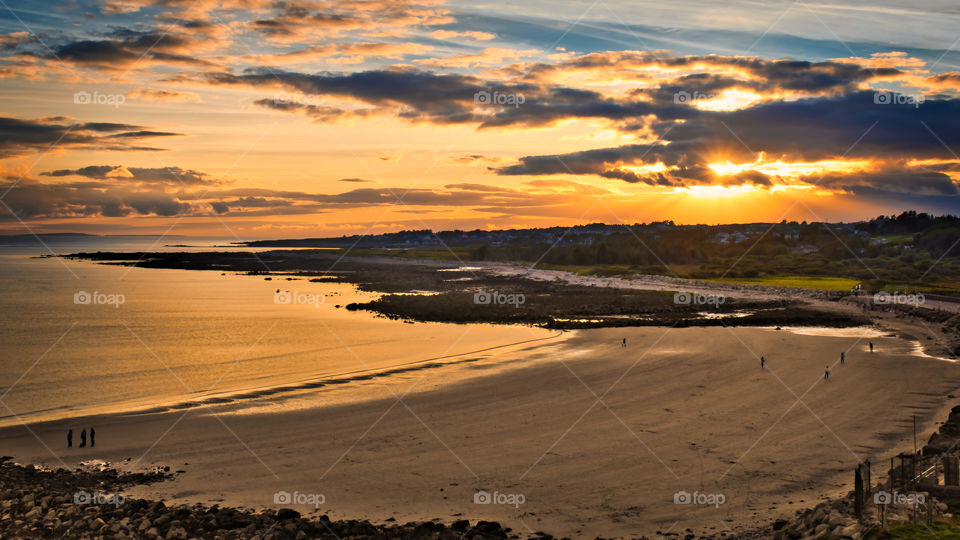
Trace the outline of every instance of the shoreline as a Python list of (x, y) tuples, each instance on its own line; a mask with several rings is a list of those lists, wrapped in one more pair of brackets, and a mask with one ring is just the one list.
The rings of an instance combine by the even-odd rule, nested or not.
[[(24, 423), (33, 426), (82, 420), (86, 418), (129, 417), (158, 414), (211, 407), (228, 409), (249, 406), (261, 400), (283, 399), (305, 391), (342, 387), (349, 392), (351, 383), (374, 380), (412, 373), (423, 370), (462, 367), (485, 360), (485, 353), (496, 351), (510, 351), (516, 348), (563, 338), (565, 332), (561, 331), (549, 336), (539, 337), (457, 353), (407, 362), (391, 366), (359, 369), (303, 379), (291, 380), (265, 386), (226, 390), (175, 400), (164, 404), (141, 406), (131, 403), (120, 403), (112, 405), (106, 411), (98, 412), (94, 411), (52, 418), (24, 421), (24, 415), (0, 416), (0, 422), (11, 420), (19, 421), (0, 425), (0, 429), (19, 426)], [(363, 398), (352, 396), (354, 400)], [(460, 358), (468, 356), (474, 358)]]
[[(666, 529), (677, 520), (703, 535), (717, 534), (726, 527), (746, 530), (759, 519), (774, 520), (848, 490), (850, 465), (857, 455), (884, 457), (903, 446), (909, 427), (898, 424), (907, 410), (917, 415), (921, 430), (933, 427), (949, 406), (939, 397), (960, 388), (960, 374), (952, 364), (911, 356), (909, 343), (899, 338), (875, 338), (884, 352), (870, 356), (858, 338), (811, 336), (757, 329), (690, 329), (634, 328), (629, 335), (631, 358), (623, 358), (617, 341), (623, 329), (586, 330), (527, 354), (527, 365), (418, 393), (413, 380), (392, 389), (402, 402), (386, 391), (372, 401), (266, 414), (204, 414), (199, 409), (142, 416), (90, 419), (98, 428), (98, 448), (70, 454), (68, 462), (97, 458), (117, 464), (128, 458), (132, 473), (160, 464), (178, 472), (170, 482), (132, 489), (132, 496), (186, 503), (203, 502), (239, 507), (273, 508), (272, 495), (277, 490), (325, 493), (328, 505), (320, 509), (332, 519), (364, 518), (376, 523), (463, 519), (496, 521), (526, 535), (539, 530), (566, 536), (633, 537)], [(57, 464), (46, 449), (22, 427), (0, 429), (0, 440), (18, 460)], [(693, 491), (723, 490), (730, 504), (718, 509), (677, 507), (670, 500), (677, 490)], [(805, 358), (844, 344), (852, 348), (849, 360), (828, 384), (816, 383), (822, 364)], [(479, 490), (526, 495), (523, 507), (474, 506), (472, 496)], [(708, 359), (698, 360), (686, 335), (712, 334), (712, 357), (724, 361), (726, 374), (714, 373)], [(755, 350), (784, 349), (773, 357), (771, 373), (759, 373), (744, 344)], [(56, 448), (67, 425), (50, 424), (32, 430), (51, 448)], [(876, 397), (880, 388), (896, 393), (893, 401)], [(804, 407), (792, 405), (792, 391), (804, 396)], [(622, 388), (603, 393), (623, 375)], [(633, 365), (646, 347), (656, 350)], [(602, 405), (593, 406), (594, 393), (604, 396)], [(782, 463), (795, 471), (782, 478)]]
[[(536, 343), (554, 341), (559, 344), (581, 330), (562, 330), (551, 336), (536, 338), (459, 353), (409, 362), (390, 367), (353, 370), (319, 377), (284, 382), (269, 386), (237, 389), (173, 401), (166, 404), (124, 408), (125, 404), (118, 404), (106, 411), (85, 413), (45, 419), (24, 421), (23, 415), (0, 417), (0, 421), (10, 419), (19, 421), (0, 426), (0, 431), (25, 425), (34, 428), (92, 419), (131, 418), (202, 409), (215, 409), (219, 412), (233, 413), (250, 409), (269, 408), (270, 402), (294, 399), (303, 392), (324, 389), (341, 389), (354, 394), (335, 403), (339, 404), (370, 400), (356, 395), (356, 388), (348, 387), (352, 383), (371, 381), (428, 370), (448, 368), (469, 368), (471, 364), (484, 363), (484, 356), (443, 362), (438, 361), (496, 351), (514, 353), (509, 361), (498, 360), (487, 368), (503, 372), (524, 368), (512, 364), (523, 363), (523, 359), (510, 349)], [(759, 330), (781, 331), (798, 335), (829, 337), (860, 337), (869, 334), (871, 338), (896, 337), (911, 342), (915, 352), (912, 356), (956, 364), (959, 360), (929, 354), (922, 342), (910, 336), (896, 335), (899, 329), (874, 327), (871, 334), (870, 326), (852, 327), (846, 328), (796, 326), (792, 327), (751, 327)], [(462, 373), (456, 381), (447, 380), (441, 385), (460, 384), (478, 376), (489, 376), (485, 374), (473, 376)], [(283, 414), (266, 412), (265, 414)]]
[[(451, 261), (395, 259), (380, 257), (337, 257), (322, 253), (277, 250), (261, 252), (264, 257), (277, 255), (276, 268), (264, 272), (264, 262), (252, 263), (244, 252), (75, 253), (63, 257), (89, 261), (97, 264), (211, 271), (231, 271), (286, 280), (318, 278), (352, 284), (360, 291), (380, 293), (380, 299), (344, 307), (357, 310), (369, 310), (379, 316), (415, 322), (530, 324), (548, 328), (568, 330), (587, 328), (649, 326), (854, 326), (880, 324), (915, 337), (932, 357), (960, 357), (960, 303), (934, 302), (931, 307), (871, 303), (872, 296), (845, 291), (814, 290), (751, 284), (735, 284), (637, 273), (633, 278), (584, 276), (563, 270), (534, 269), (519, 263), (472, 261), (465, 267)], [(534, 311), (519, 317), (515, 308), (489, 310), (489, 306), (472, 305), (474, 291), (527, 292), (529, 285), (542, 295), (523, 307)], [(710, 296), (722, 295), (729, 305), (705, 306), (678, 305), (662, 296), (673, 291)], [(440, 291), (454, 308), (437, 312), (436, 303), (426, 304), (413, 291)], [(612, 290), (628, 291), (639, 295), (634, 303), (610, 297), (596, 299)], [(578, 298), (588, 294), (594, 307), (584, 313)], [(550, 298), (559, 290), (569, 292), (570, 300), (557, 302)], [(712, 317), (698, 311), (721, 308), (722, 317)], [(440, 279), (438, 273), (448, 276), (465, 274), (453, 280)], [(741, 318), (736, 311), (745, 309), (753, 314)], [(582, 314), (574, 316), (568, 311), (579, 309)]]
[(572, 329), (645, 326), (757, 326), (797, 325), (846, 327), (867, 324), (869, 319), (856, 311), (839, 309), (827, 303), (813, 304), (806, 299), (784, 294), (770, 296), (713, 294), (719, 289), (702, 294), (687, 287), (640, 287), (607, 278), (607, 284), (599, 284), (595, 278), (572, 277), (567, 273), (533, 270), (520, 266), (491, 263), (468, 267), (433, 261), (387, 261), (375, 258), (336, 257), (329, 254), (291, 251), (267, 251), (252, 259), (247, 252), (228, 252), (76, 253), (65, 257), (103, 264), (134, 267), (216, 271), (225, 277), (227, 272), (287, 281), (304, 280), (349, 283), (361, 291), (380, 294), (376, 299), (336, 306), (351, 311), (368, 311), (389, 319), (416, 322), (527, 324), (550, 329)]

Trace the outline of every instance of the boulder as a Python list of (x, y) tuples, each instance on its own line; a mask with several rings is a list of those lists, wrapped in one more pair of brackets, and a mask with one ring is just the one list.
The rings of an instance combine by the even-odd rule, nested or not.
[(291, 519), (297, 519), (301, 517), (300, 513), (295, 510), (287, 508), (282, 508), (277, 511), (276, 518), (279, 521)]

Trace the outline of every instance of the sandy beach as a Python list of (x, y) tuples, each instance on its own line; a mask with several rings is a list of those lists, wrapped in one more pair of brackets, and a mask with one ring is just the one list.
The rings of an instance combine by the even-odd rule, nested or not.
[[(250, 507), (275, 507), (275, 493), (322, 494), (322, 505), (291, 505), (301, 511), (378, 521), (484, 519), (500, 521), (519, 534), (541, 531), (575, 537), (631, 537), (663, 531), (716, 533), (762, 524), (848, 490), (857, 460), (871, 458), (880, 477), (891, 454), (911, 448), (914, 416), (921, 446), (955, 400), (945, 398), (960, 386), (957, 364), (917, 354), (916, 343), (868, 328), (818, 332), (746, 328), (653, 328), (576, 330), (555, 341), (532, 344), (498, 358), (512, 367), (492, 370), (482, 364), (462, 367), (456, 383), (442, 384), (443, 371), (423, 370), (369, 384), (369, 400), (335, 405), (286, 408), (273, 397), (279, 412), (205, 408), (149, 415), (96, 417), (0, 430), (3, 451), (19, 461), (72, 467), (84, 460), (101, 459), (140, 471), (159, 464), (180, 472), (173, 481), (134, 488), (132, 495), (163, 498), (175, 502), (210, 502)], [(66, 449), (66, 428), (97, 427), (97, 447)], [(476, 504), (473, 498), (481, 490), (491, 493), (492, 504)], [(677, 492), (691, 493), (695, 504), (674, 504)], [(822, 380), (826, 364), (831, 364), (830, 380)], [(760, 369), (759, 355), (767, 360), (767, 369)]]

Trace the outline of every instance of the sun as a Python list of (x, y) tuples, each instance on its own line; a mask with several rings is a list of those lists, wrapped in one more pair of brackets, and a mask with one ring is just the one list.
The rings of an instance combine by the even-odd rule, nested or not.
[(781, 160), (769, 161), (763, 152), (760, 152), (755, 162), (739, 163), (734, 163), (729, 160), (708, 164), (709, 168), (719, 176), (728, 176), (737, 174), (747, 171), (755, 171), (768, 176), (774, 176), (782, 178), (798, 178), (804, 176), (834, 172), (839, 173), (850, 173), (864, 170), (870, 168), (871, 164), (870, 160), (822, 160), (814, 162), (786, 162)]

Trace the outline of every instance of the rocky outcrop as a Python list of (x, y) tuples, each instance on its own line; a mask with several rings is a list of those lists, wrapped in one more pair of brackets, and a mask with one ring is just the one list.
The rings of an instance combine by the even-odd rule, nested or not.
[(326, 516), (304, 518), (295, 510), (286, 508), (256, 512), (200, 504), (167, 506), (164, 502), (127, 498), (123, 494), (123, 489), (133, 484), (164, 480), (164, 474), (121, 474), (114, 470), (91, 471), (43, 470), (11, 463), (8, 458), (0, 458), (0, 538), (32, 539), (36, 538), (172, 540), (208, 539), (215, 540), (288, 540), (323, 539), (498, 540), (518, 537), (496, 522), (461, 520), (449, 525), (433, 521), (392, 525), (376, 525), (366, 521), (351, 520), (333, 521)]

